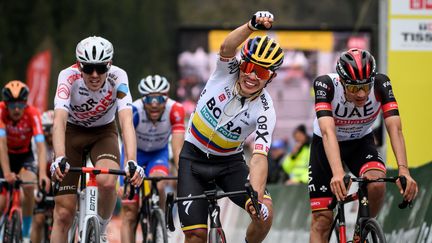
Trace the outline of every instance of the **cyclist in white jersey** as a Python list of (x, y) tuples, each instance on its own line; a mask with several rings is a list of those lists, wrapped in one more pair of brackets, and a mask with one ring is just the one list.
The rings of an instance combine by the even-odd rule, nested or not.
[[(168, 80), (164, 77), (159, 75), (150, 75), (140, 81), (138, 88), (140, 93), (143, 97), (133, 102), (133, 122), (136, 130), (137, 148), (137, 160), (139, 165), (145, 168), (145, 172), (146, 176), (156, 176), (161, 177), (169, 175), (169, 156), (168, 145), (170, 136), (174, 162), (177, 168), (180, 151), (184, 141), (185, 126), (184, 121), (185, 112), (183, 106), (179, 103), (169, 98), (168, 94), (170, 87)], [(137, 223), (138, 209), (138, 194), (134, 194), (137, 196), (132, 200), (122, 200), (122, 221), (121, 236), (122, 242), (135, 242), (135, 231)], [(164, 205), (165, 199), (165, 181), (160, 181), (157, 185), (159, 192), (161, 205)], [(121, 186), (124, 181), (120, 178)]]
[[(53, 139), (55, 159), (50, 168), (53, 179), (60, 181), (59, 191), (55, 198), (54, 223), (51, 238), (52, 242), (66, 242), (68, 231), (72, 223), (75, 213), (77, 200), (76, 196), (79, 174), (75, 173), (67, 173), (69, 166), (79, 167), (83, 165), (83, 153), (88, 153), (96, 168), (119, 169), (119, 161), (118, 136), (115, 121), (115, 115), (117, 111), (127, 158), (127, 160), (136, 165), (136, 143), (135, 134), (132, 122), (132, 101), (128, 86), (128, 80), (126, 72), (120, 68), (112, 65), (113, 47), (109, 41), (101, 37), (92, 36), (85, 39), (78, 43), (76, 50), (77, 63), (61, 71), (59, 75), (55, 103), (55, 109), (53, 131)], [(117, 176), (109, 175), (99, 175), (96, 177), (99, 188), (99, 206), (98, 210), (101, 224), (101, 241), (106, 242), (106, 227), (111, 217), (116, 201), (115, 187)], [(137, 186), (141, 184), (144, 173), (142, 168), (138, 166), (136, 172), (131, 179), (133, 184)], [(65, 156), (68, 160), (65, 173), (61, 172), (59, 166), (60, 162)], [(129, 172), (129, 165), (124, 169)]]
[[(312, 219), (310, 233), (310, 242), (327, 242), (333, 219), (333, 212), (327, 208), (334, 193), (339, 201), (346, 197), (347, 193), (343, 180), (345, 173), (342, 161), (354, 175), (371, 179), (385, 177), (386, 169), (385, 164), (377, 150), (372, 133), (372, 125), (382, 110), (385, 123), (399, 168), (399, 174), (407, 177), (407, 187), (403, 196), (405, 200), (412, 201), (416, 196), (418, 191), (417, 184), (410, 175), (397, 103), (389, 79), (385, 74), (377, 73), (374, 57), (367, 51), (360, 49), (351, 49), (342, 53), (337, 63), (336, 70), (338, 72), (320, 76), (314, 80), (316, 118), (314, 122), (314, 135), (312, 140), (309, 170), (309, 183), (308, 187), (312, 212)], [(373, 183), (368, 186), (371, 216), (376, 216), (380, 209), (384, 199), (385, 183)], [(360, 238), (356, 231), (353, 242), (358, 242)], [(398, 181), (398, 186), (402, 192), (401, 186)]]
[[(251, 215), (252, 221), (248, 228), (246, 238), (246, 242), (261, 242), (266, 236), (272, 224), (272, 204), (270, 196), (266, 194), (265, 189), (268, 167), (267, 154), (271, 145), (272, 135), (276, 120), (275, 112), (271, 98), (265, 88), (276, 75), (276, 71), (283, 61), (283, 52), (279, 44), (267, 36), (259, 36), (246, 40), (257, 29), (266, 30), (271, 28), (273, 21), (273, 15), (266, 11), (259, 11), (253, 15), (252, 19), (229, 34), (221, 45), (216, 67), (202, 92), (196, 108), (191, 117), (187, 130), (185, 142), (180, 155), (179, 167), (178, 196), (183, 197), (202, 194), (206, 190), (213, 189), (215, 184), (225, 191), (244, 190), (244, 186), (248, 179), (257, 192), (261, 207), (259, 220), (251, 206), (249, 198), (242, 196), (229, 198), (235, 203), (246, 210)], [(182, 229), (185, 234), (185, 242), (205, 242), (207, 235), (207, 212), (208, 202), (200, 200), (178, 205)], [(253, 132), (255, 136), (253, 154), (248, 167), (243, 156), (243, 145), (245, 140)], [(237, 47), (241, 44), (246, 41), (241, 51), (241, 58), (240, 63), (235, 56)]]

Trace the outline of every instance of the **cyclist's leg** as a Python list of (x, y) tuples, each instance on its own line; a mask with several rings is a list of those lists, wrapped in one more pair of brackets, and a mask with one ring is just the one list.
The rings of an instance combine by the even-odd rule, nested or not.
[[(51, 237), (51, 242), (56, 243), (62, 243), (67, 241), (68, 232), (72, 224), (75, 217), (77, 204), (77, 189), (79, 178), (79, 173), (67, 173), (59, 186), (59, 190), (55, 198), (55, 202), (53, 218), (54, 219)], [(83, 163), (82, 159), (84, 149), (88, 144), (92, 142), (92, 135), (91, 130), (86, 130), (70, 124), (67, 124), (65, 138), (66, 157), (69, 159), (69, 163), (71, 167), (80, 167)]]
[[(96, 168), (120, 169), (120, 155), (118, 143), (117, 129), (114, 122), (103, 127), (100, 127), (95, 134), (95, 141), (91, 149), (90, 154), (91, 160), (93, 161)], [(98, 213), (100, 217), (101, 229), (101, 234), (105, 235), (106, 228), (111, 218), (116, 203), (117, 195), (115, 189), (116, 189), (117, 175), (102, 175), (104, 174), (96, 176), (98, 187), (99, 196), (98, 205)]]
[[(365, 177), (371, 179), (380, 178), (386, 176), (386, 168), (384, 163), (376, 148), (372, 134), (370, 134), (356, 141), (356, 149), (350, 153), (351, 158), (348, 163), (346, 163), (350, 170), (355, 176), (359, 177)], [(385, 183), (372, 183), (368, 185), (368, 199), (370, 203), (370, 213), (372, 217), (376, 216), (383, 205), (386, 185)]]
[[(138, 206), (139, 197), (138, 190), (136, 190), (135, 197), (131, 200), (126, 199), (122, 199), (121, 204), (122, 202), (121, 217), (122, 221), (121, 230), (121, 242), (135, 242), (136, 237), (135, 230), (137, 226), (138, 220), (137, 222), (139, 204)], [(147, 167), (144, 167), (145, 163), (145, 154), (143, 151), (137, 150), (137, 160), (139, 165), (145, 168), (146, 177), (148, 174)], [(121, 167), (124, 167), (124, 148), (122, 145), (121, 157), (120, 162), (122, 160)], [(120, 185), (123, 189), (124, 183), (124, 177), (120, 177)]]
[[(12, 171), (18, 174), (20, 178), (24, 181), (37, 181), (37, 170), (34, 158), (32, 151), (24, 153), (20, 154), (10, 154), (9, 157), (11, 163), (11, 167)], [(22, 215), (22, 234), (23, 238), (28, 239), (30, 236), (30, 229), (32, 221), (32, 217), (34, 204), (34, 190), (36, 185), (30, 184), (22, 185)]]
[[(227, 162), (223, 164), (220, 170), (222, 172), (218, 174), (216, 179), (217, 185), (221, 187), (225, 192), (236, 191), (244, 190), (244, 186), (247, 181), (248, 183), (249, 169), (244, 160), (242, 156), (232, 158), (230, 157), (227, 158)], [(250, 215), (252, 220), (247, 229), (246, 236), (247, 243), (261, 242), (265, 239), (272, 225), (273, 213), (272, 201), (270, 196), (266, 190), (262, 203), (265, 204), (269, 211), (267, 220), (258, 219), (255, 215), (250, 214), (248, 210), (245, 209), (245, 207), (248, 202), (248, 196), (243, 196), (231, 197), (230, 199), (236, 204), (240, 207), (246, 210)]]
[(309, 172), (309, 182), (308, 187), (312, 214), (312, 218), (310, 232), (310, 242), (327, 242), (329, 236), (333, 219), (333, 212), (327, 209), (327, 207), (331, 201), (332, 197), (332, 193), (330, 187), (330, 182), (332, 175), (331, 169), (324, 150), (322, 139), (314, 134), (312, 141), (310, 157)]
[(55, 201), (54, 216), (53, 214), (54, 221), (51, 236), (51, 242), (56, 243), (60, 243), (67, 242), (68, 231), (72, 225), (75, 215), (76, 211), (77, 197), (75, 193), (71, 193), (73, 194), (68, 194), (58, 195), (55, 197)]
[(31, 242), (40, 242), (43, 240), (41, 239), (42, 235), (41, 235), (44, 231), (44, 229), (43, 228), (45, 220), (45, 216), (43, 212), (36, 212), (38, 213), (34, 213), (33, 216), (31, 228)]
[[(200, 159), (204, 160), (206, 158), (199, 158), (198, 149), (194, 148), (192, 144), (185, 142), (180, 155), (178, 177), (178, 182), (177, 193), (178, 197), (186, 197), (190, 195), (198, 195), (211, 188), (206, 188), (208, 181), (212, 178), (207, 174), (212, 171), (211, 167), (211, 163), (206, 164), (195, 162), (197, 161), (192, 162), (190, 158)], [(203, 243), (207, 241), (207, 221), (208, 215), (207, 210), (208, 206), (208, 202), (204, 200), (199, 200), (195, 201), (188, 201), (177, 203), (179, 213), (180, 221), (182, 225), (182, 229), (185, 235), (185, 242), (192, 243)]]
[[(168, 150), (168, 146), (165, 147), (165, 148), (152, 152), (149, 153), (149, 162), (146, 169), (148, 172), (149, 176), (153, 177), (163, 177), (168, 176), (169, 172), (169, 166), (168, 161), (169, 157)], [(163, 180), (158, 182), (157, 187), (159, 194), (159, 205), (164, 211), (165, 203), (165, 188), (167, 184), (167, 180)]]

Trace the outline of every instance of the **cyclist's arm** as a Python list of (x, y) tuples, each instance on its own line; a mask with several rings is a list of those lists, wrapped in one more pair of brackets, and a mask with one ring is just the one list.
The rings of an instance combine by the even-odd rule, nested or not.
[(179, 157), (184, 141), (185, 137), (184, 133), (180, 133), (178, 132), (172, 134), (171, 146), (172, 146), (173, 157), (174, 165), (175, 163), (177, 170), (178, 168)]
[(54, 154), (56, 158), (61, 156), (65, 156), (65, 138), (66, 124), (68, 116), (68, 112), (66, 110), (62, 109), (55, 109), (54, 113), (53, 132), (53, 142)]
[(399, 167), (399, 170), (404, 170), (408, 171), (407, 166), (408, 168), (408, 165), (405, 145), (404, 138), (402, 131), (402, 129), (401, 120), (399, 116), (390, 116), (392, 117), (388, 117), (383, 121), (385, 121), (385, 125), (389, 135), (394, 155), (395, 155), (397, 163)]
[(338, 175), (344, 175), (344, 170), (342, 165), (342, 161), (340, 155), (339, 145), (337, 140), (336, 133), (335, 125), (333, 117), (327, 116), (323, 116), (318, 119), (318, 121), (322, 136), (323, 144), (327, 158), (331, 167), (332, 172), (333, 176)]
[(135, 132), (132, 119), (132, 110), (130, 109), (123, 109), (118, 112), (119, 121), (121, 129), (123, 142), (124, 146), (125, 156), (125, 161), (131, 160), (136, 161), (136, 149), (137, 151), (136, 143), (136, 139)]
[(181, 104), (176, 102), (172, 107), (170, 113), (170, 121), (172, 125), (172, 136), (171, 143), (173, 155), (174, 165), (175, 163), (177, 170), (178, 168), (179, 155), (184, 142), (185, 137), (184, 132), (185, 134), (185, 127), (184, 122), (185, 112), (183, 107)]
[(258, 197), (259, 201), (263, 201), (264, 194), (268, 171), (268, 163), (267, 156), (263, 154), (259, 153), (254, 153), (251, 158), (249, 166), (250, 168), (250, 182), (254, 190), (258, 192)]
[[(248, 22), (242, 25), (231, 32), (228, 35), (225, 39), (220, 48), (220, 53), (219, 51), (220, 56), (225, 57), (231, 57), (235, 56), (237, 47), (243, 43), (249, 36), (253, 31), (248, 25), (250, 21), (248, 21)], [(264, 25), (269, 28), (270, 28), (273, 22), (273, 18), (269, 18), (257, 17), (256, 22)]]
[(8, 154), (7, 140), (6, 133), (5, 129), (0, 128), (0, 151), (1, 169), (2, 167), (3, 174), (7, 174), (11, 172), (10, 170), (10, 166)]

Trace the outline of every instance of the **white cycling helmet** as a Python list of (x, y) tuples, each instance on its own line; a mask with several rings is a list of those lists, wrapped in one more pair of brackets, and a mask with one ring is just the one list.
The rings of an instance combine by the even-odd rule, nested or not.
[(141, 80), (138, 86), (139, 91), (141, 95), (145, 96), (151, 93), (168, 93), (169, 89), (170, 89), (170, 85), (166, 78), (162, 76), (158, 75), (150, 75), (145, 78)]
[(112, 44), (107, 40), (101, 37), (93, 36), (85, 39), (79, 42), (76, 48), (76, 56), (77, 60), (81, 63), (90, 63), (95, 64), (102, 63), (106, 63), (112, 60), (114, 52)]
[(42, 118), (42, 125), (45, 126), (49, 126), (53, 125), (54, 115), (54, 111), (52, 110), (48, 110), (44, 112), (43, 111)]

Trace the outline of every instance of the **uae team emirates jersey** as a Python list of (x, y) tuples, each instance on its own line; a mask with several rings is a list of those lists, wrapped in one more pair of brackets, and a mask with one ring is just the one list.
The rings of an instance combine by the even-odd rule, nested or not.
[(395, 115), (399, 115), (398, 107), (389, 78), (383, 74), (376, 74), (374, 84), (368, 96), (366, 104), (362, 107), (356, 107), (353, 103), (346, 100), (344, 88), (340, 82), (337, 74), (332, 73), (318, 77), (314, 82), (315, 102), (315, 108), (317, 117), (314, 122), (314, 135), (322, 136), (318, 122), (318, 118), (325, 116), (333, 116), (336, 128), (336, 134), (338, 141), (344, 141), (362, 138), (366, 135), (372, 132), (372, 125), (382, 110), (384, 118)]
[(137, 149), (148, 152), (159, 150), (165, 148), (168, 144), (170, 135), (174, 133), (185, 133), (185, 127), (184, 122), (185, 112), (183, 107), (180, 103), (168, 98), (165, 107), (165, 109), (160, 118), (155, 124), (148, 117), (144, 107), (143, 101), (141, 98), (133, 102), (133, 121), (135, 128), (137, 140)]
[(93, 91), (87, 88), (79, 70), (76, 64), (61, 71), (58, 78), (57, 90), (54, 102), (55, 109), (64, 109), (69, 113), (68, 122), (79, 126), (88, 127), (95, 127), (105, 125), (112, 122), (115, 118), (116, 111), (127, 109), (131, 109), (132, 105), (132, 100), (128, 86), (128, 78), (126, 72), (121, 68), (112, 65), (107, 73), (107, 77), (102, 87), (97, 91)]
[(186, 135), (186, 140), (196, 146), (205, 153), (215, 155), (230, 155), (238, 153), (243, 150), (243, 145), (245, 140), (250, 134), (254, 133), (254, 148), (253, 153), (267, 154), (271, 144), (273, 130), (275, 126), (276, 118), (271, 97), (265, 89), (257, 96), (251, 99), (246, 99), (238, 95), (236, 91), (236, 82), (239, 76), (238, 61), (235, 57), (231, 58), (218, 57), (216, 68), (212, 74), (201, 94), (195, 110), (190, 119)]
[(43, 139), (43, 132), (41, 123), (41, 119), (39, 111), (35, 107), (28, 105), (24, 108), (23, 115), (19, 121), (14, 121), (9, 118), (8, 111), (5, 102), (0, 102), (0, 129), (4, 129), (7, 140), (8, 153), (15, 154), (26, 153), (30, 151), (31, 147), (31, 140), (33, 136), (39, 136)]

